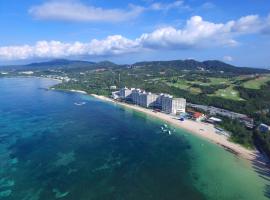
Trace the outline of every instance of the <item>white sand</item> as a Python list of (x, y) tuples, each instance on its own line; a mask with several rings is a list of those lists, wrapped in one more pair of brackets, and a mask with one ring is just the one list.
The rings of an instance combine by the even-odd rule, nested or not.
[(152, 110), (141, 107), (134, 105), (128, 104), (121, 102), (115, 101), (111, 99), (106, 97), (93, 94), (90, 94), (93, 96), (99, 99), (106, 101), (114, 102), (115, 103), (132, 109), (138, 111), (143, 112), (152, 116), (158, 118), (167, 122), (175, 126), (186, 130), (190, 132), (205, 138), (229, 150), (246, 159), (250, 160), (254, 160), (258, 152), (254, 150), (250, 150), (245, 148), (244, 147), (232, 142), (228, 141), (228, 139), (226, 136), (217, 134), (216, 131), (215, 127), (211, 124), (208, 123), (198, 122), (190, 120), (181, 121), (169, 115), (163, 113), (157, 112), (153, 112)]
[(87, 94), (87, 92), (80, 90), (71, 90), (69, 91), (79, 93), (86, 94)]

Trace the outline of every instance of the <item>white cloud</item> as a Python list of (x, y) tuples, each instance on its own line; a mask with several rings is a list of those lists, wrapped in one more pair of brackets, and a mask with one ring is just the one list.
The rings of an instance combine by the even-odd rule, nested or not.
[(266, 20), (263, 28), (262, 31), (263, 34), (270, 34), (270, 14), (269, 14)]
[(229, 62), (233, 61), (233, 57), (226, 55), (228, 56), (224, 56), (223, 59), (224, 61)]
[(139, 44), (135, 41), (130, 40), (119, 35), (113, 35), (115, 36), (110, 36), (103, 40), (97, 40), (95, 39), (88, 43), (75, 42), (73, 43), (63, 43), (59, 41), (38, 41), (35, 45), (31, 46), (27, 45), (20, 46), (16, 46), (0, 47), (0, 59), (11, 60), (19, 60), (35, 58), (58, 58), (74, 56), (96, 56), (113, 55), (117, 55), (137, 51)]
[(154, 10), (158, 11), (160, 10), (167, 11), (173, 9), (181, 8), (182, 9), (190, 9), (190, 7), (189, 6), (185, 4), (183, 0), (178, 0), (176, 1), (175, 1), (171, 3), (165, 4), (167, 3), (156, 2), (152, 3), (149, 8), (150, 10)]
[(228, 23), (228, 26), (230, 26), (231, 30), (238, 33), (250, 33), (257, 32), (262, 29), (263, 24), (262, 21), (258, 15), (247, 15), (249, 16), (242, 17), (238, 20), (236, 21), (232, 21)]
[(167, 27), (156, 30), (149, 34), (143, 34), (140, 39), (144, 46), (155, 47), (155, 48), (160, 47), (165, 48), (163, 47), (170, 48), (187, 48), (196, 47), (224, 45), (232, 46), (238, 43), (229, 36), (230, 30), (225, 24), (216, 24), (211, 22), (205, 21), (199, 16), (195, 16), (187, 21), (186, 26), (182, 29), (176, 29), (172, 27)]
[[(249, 15), (241, 18), (237, 20), (224, 23), (215, 23), (203, 20), (201, 16), (194, 16), (187, 20), (186, 24), (183, 28), (179, 29), (172, 27), (166, 27), (157, 29), (150, 33), (145, 33), (134, 39), (129, 39), (120, 35), (109, 36), (102, 40), (93, 39), (88, 43), (75, 42), (73, 43), (65, 43), (58, 41), (40, 41), (33, 45), (11, 46), (6, 46), (0, 47), (0, 60), (16, 60), (42, 58), (57, 58), (83, 56), (88, 56), (92, 57), (99, 56), (109, 56), (118, 55), (135, 52), (141, 52), (145, 50), (158, 50), (171, 49), (175, 50), (201, 48), (219, 47), (230, 46), (234, 46), (239, 43), (235, 40), (242, 35), (251, 34), (263, 34), (270, 33), (270, 17), (266, 18), (261, 18), (256, 15)], [(229, 56), (223, 58), (229, 60), (231, 60)]]
[(115, 9), (105, 9), (97, 7), (84, 5), (78, 1), (66, 1), (54, 0), (40, 5), (34, 6), (29, 9), (29, 13), (34, 17), (38, 19), (47, 20), (59, 20), (72, 21), (95, 22), (95, 21), (102, 22), (117, 22), (129, 20), (135, 18), (143, 12), (144, 8), (138, 6), (130, 5), (129, 10)]

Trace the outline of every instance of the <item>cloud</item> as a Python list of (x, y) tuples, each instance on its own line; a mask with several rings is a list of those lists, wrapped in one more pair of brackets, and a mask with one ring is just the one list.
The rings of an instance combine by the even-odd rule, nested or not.
[(109, 36), (103, 40), (99, 40), (93, 39), (91, 42), (87, 43), (76, 42), (72, 43), (65, 43), (58, 41), (38, 41), (35, 45), (31, 46), (30, 45), (16, 46), (0, 47), (0, 59), (11, 60), (21, 60), (35, 58), (60, 58), (74, 56), (96, 56), (113, 55), (117, 55), (137, 51), (139, 44), (135, 41), (130, 40), (119, 35), (115, 35), (113, 36)]
[(224, 56), (223, 59), (224, 61), (229, 62), (233, 61), (233, 57), (226, 55), (228, 56)]
[(250, 15), (248, 16), (242, 17), (238, 20), (236, 21), (232, 21), (228, 22), (228, 26), (230, 26), (230, 27), (233, 32), (242, 33), (252, 33), (260, 31), (262, 29), (263, 23), (259, 16), (257, 15)]
[(178, 0), (176, 1), (175, 1), (171, 3), (165, 4), (167, 3), (156, 2), (152, 3), (149, 7), (150, 10), (154, 10), (159, 11), (159, 10), (166, 11), (173, 9), (190, 9), (190, 7), (189, 6), (185, 4), (183, 0)]
[(50, 1), (40, 5), (34, 6), (29, 9), (29, 14), (37, 19), (44, 20), (59, 20), (70, 21), (93, 22), (117, 22), (126, 21), (137, 17), (143, 12), (144, 8), (139, 6), (129, 5), (129, 9), (125, 10), (119, 9), (106, 9), (92, 6), (88, 6), (78, 1), (67, 1), (53, 0), (55, 1)]
[(187, 48), (209, 46), (218, 45), (233, 46), (238, 43), (230, 37), (230, 29), (227, 25), (223, 24), (216, 24), (211, 22), (205, 21), (199, 16), (193, 16), (187, 21), (186, 26), (182, 29), (176, 29), (173, 27), (167, 27), (155, 30), (155, 31), (149, 34), (143, 34), (140, 39), (142, 44), (145, 46), (155, 48), (178, 48), (183, 49)]
[(269, 14), (266, 20), (263, 28), (262, 31), (263, 34), (270, 34), (270, 14)]
[[(113, 35), (101, 40), (94, 39), (87, 43), (76, 42), (72, 43), (65, 43), (58, 41), (39, 41), (33, 45), (11, 46), (6, 46), (0, 47), (0, 60), (17, 60), (43, 58), (57, 58), (83, 56), (93, 57), (104, 56), (111, 56), (137, 52), (142, 52), (148, 50), (156, 51), (161, 50), (168, 50), (201, 49), (216, 47), (233, 46), (238, 45), (237, 38), (243, 35), (252, 34), (265, 34), (270, 33), (270, 16), (266, 18), (262, 18), (256, 15), (248, 15), (237, 20), (229, 21), (225, 23), (216, 23), (205, 21), (201, 16), (193, 16), (188, 20), (183, 28), (179, 29), (170, 26), (157, 29), (150, 33), (145, 33), (134, 39), (129, 39), (120, 35)], [(229, 55), (223, 59), (230, 59)]]

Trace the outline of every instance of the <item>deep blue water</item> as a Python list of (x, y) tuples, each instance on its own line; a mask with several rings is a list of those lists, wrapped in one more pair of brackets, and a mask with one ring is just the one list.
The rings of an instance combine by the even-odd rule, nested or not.
[[(184, 132), (177, 130), (174, 135), (164, 134), (161, 129), (163, 123), (143, 114), (122, 108), (113, 104), (104, 102), (85, 95), (66, 92), (54, 91), (45, 89), (54, 84), (53, 80), (32, 78), (5, 78), (0, 80), (0, 195), (0, 199), (9, 200), (49, 200), (53, 199), (78, 200), (170, 200), (186, 199), (190, 200), (215, 199), (231, 199), (222, 193), (230, 186), (225, 186), (218, 192), (214, 184), (218, 184), (222, 187), (223, 181), (212, 182), (211, 177), (206, 182), (202, 182), (200, 171), (195, 169), (196, 157), (201, 150), (196, 149), (194, 145), (199, 142), (209, 146), (203, 150), (211, 156), (213, 149), (221, 155), (229, 162), (236, 162), (233, 157), (223, 150), (213, 145), (199, 139), (189, 139)], [(237, 189), (231, 193), (242, 199), (246, 199), (241, 189), (238, 195)], [(205, 167), (203, 173), (212, 172), (210, 168)], [(79, 106), (73, 103), (85, 102), (86, 104)], [(233, 181), (228, 179), (226, 183)]]

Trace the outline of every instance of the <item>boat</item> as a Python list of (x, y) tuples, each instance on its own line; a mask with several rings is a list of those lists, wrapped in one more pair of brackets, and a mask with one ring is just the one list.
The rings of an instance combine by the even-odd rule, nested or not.
[(79, 103), (75, 102), (74, 105), (81, 106), (86, 104), (86, 102), (77, 102)]

